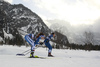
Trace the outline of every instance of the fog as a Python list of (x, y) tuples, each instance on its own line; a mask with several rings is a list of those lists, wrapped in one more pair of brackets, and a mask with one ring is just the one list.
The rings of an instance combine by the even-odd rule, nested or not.
[[(87, 39), (90, 37), (90, 40), (92, 38), (91, 42), (92, 41), (91, 43), (95, 45), (100, 45), (100, 29), (99, 31), (100, 27), (100, 19), (98, 19), (92, 24), (83, 24), (71, 25), (70, 22), (69, 22), (62, 20), (54, 19), (56, 20), (47, 20), (45, 21), (48, 22), (48, 23), (45, 23), (48, 25), (48, 24), (49, 22), (49, 24), (49, 28), (53, 30), (53, 31), (57, 31), (67, 36), (68, 39), (70, 43), (81, 44), (85, 44)], [(86, 33), (88, 33), (88, 34), (87, 36), (83, 35)], [(90, 34), (92, 34), (92, 36), (89, 35)], [(88, 37), (88, 38), (85, 37), (89, 36)]]

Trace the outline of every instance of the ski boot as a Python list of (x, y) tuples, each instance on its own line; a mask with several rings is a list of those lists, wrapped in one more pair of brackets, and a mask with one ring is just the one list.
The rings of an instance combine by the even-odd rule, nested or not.
[(31, 52), (30, 54), (30, 58), (34, 58), (34, 52)]
[(51, 53), (48, 53), (48, 57), (53, 57), (55, 56), (51, 55)]

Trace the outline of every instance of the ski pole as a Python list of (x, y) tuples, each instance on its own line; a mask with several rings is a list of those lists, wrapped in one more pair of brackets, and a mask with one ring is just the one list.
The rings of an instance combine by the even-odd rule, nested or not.
[[(32, 50), (30, 49), (28, 50), (27, 50), (21, 53), (15, 55), (20, 56), (24, 56), (31, 52), (30, 50)], [(36, 49), (39, 47), (35, 48)]]
[(27, 52), (31, 50), (29, 49), (23, 52), (22, 53), (22, 54)]
[(26, 52), (30, 52), (30, 48), (29, 50), (27, 50), (21, 53), (15, 55), (20, 56), (26, 56), (24, 55), (28, 53)]
[(26, 55), (30, 53), (32, 51), (30, 51), (25, 54), (23, 55)]
[[(32, 51), (29, 51), (30, 49), (26, 51), (21, 54), (24, 55), (24, 56), (30, 53)], [(39, 47), (35, 48), (36, 49)]]

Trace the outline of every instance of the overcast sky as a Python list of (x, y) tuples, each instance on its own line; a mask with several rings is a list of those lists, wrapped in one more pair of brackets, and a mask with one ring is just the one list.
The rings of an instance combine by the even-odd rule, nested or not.
[(100, 0), (5, 0), (11, 3), (12, 4), (18, 4), (20, 3), (32, 10), (32, 11), (36, 13), (41, 17), (42, 17), (43, 20), (52, 19), (56, 19), (65, 20), (71, 23), (72, 24), (82, 24), (80, 23), (90, 24), (94, 23), (96, 20), (100, 18)]

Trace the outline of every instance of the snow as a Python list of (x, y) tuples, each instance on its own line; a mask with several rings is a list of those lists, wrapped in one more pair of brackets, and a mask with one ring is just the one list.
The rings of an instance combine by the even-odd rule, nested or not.
[[(56, 57), (44, 59), (36, 58), (28, 58), (29, 56), (29, 54), (25, 56), (16, 56), (17, 53), (20, 53), (26, 50), (30, 49), (30, 47), (26, 47), (22, 46), (22, 47), (13, 46), (3, 45), (4, 46), (0, 46), (0, 67), (100, 67), (100, 51), (91, 51), (77, 50), (61, 49), (53, 49), (53, 50), (52, 54)], [(49, 52), (45, 49), (47, 48), (44, 48), (38, 47), (35, 52), (35, 56), (36, 55), (44, 57), (47, 57), (47, 52)]]
[(4, 37), (8, 39), (8, 38), (12, 39), (13, 37), (13, 35), (11, 34), (7, 34), (3, 28)]
[(0, 35), (0, 41), (3, 41), (3, 39)]

